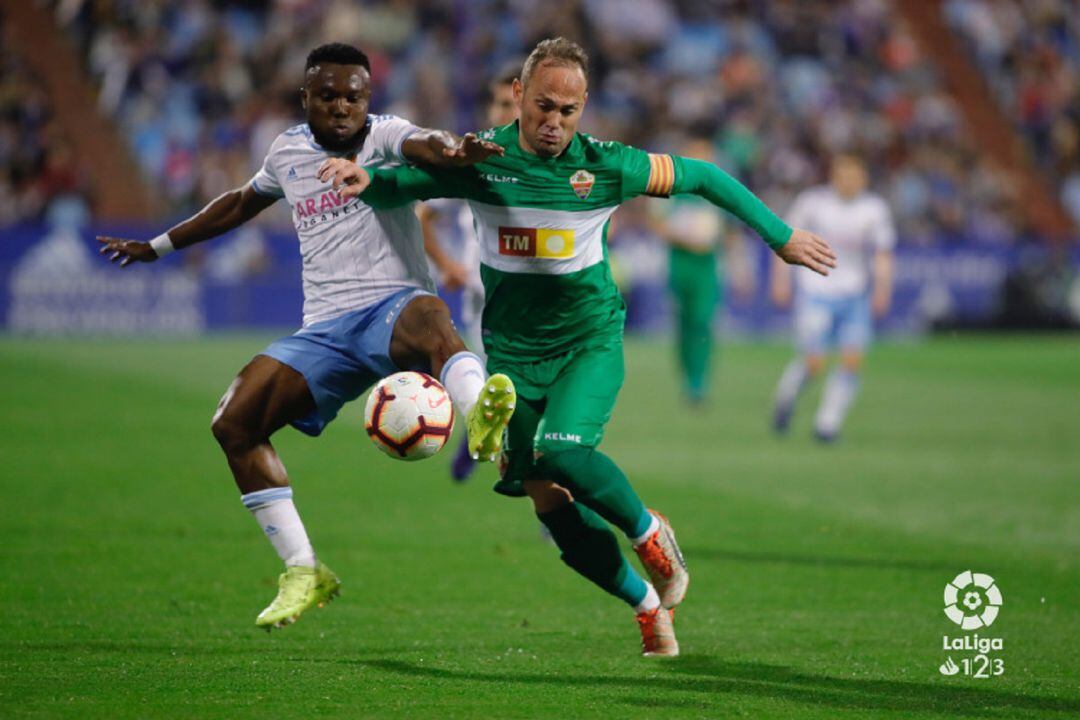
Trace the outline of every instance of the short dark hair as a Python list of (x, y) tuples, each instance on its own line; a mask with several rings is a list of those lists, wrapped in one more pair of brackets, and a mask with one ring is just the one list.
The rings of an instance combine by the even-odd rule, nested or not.
[(568, 67), (579, 66), (588, 82), (588, 56), (584, 49), (576, 43), (561, 36), (551, 39), (546, 39), (537, 44), (525, 61), (521, 74), (520, 81), (525, 85), (536, 67), (544, 63), (549, 63)]
[(329, 43), (314, 48), (307, 56), (305, 67), (305, 71), (321, 64), (358, 65), (364, 68), (370, 73), (371, 69), (368, 56), (356, 47), (342, 43)]

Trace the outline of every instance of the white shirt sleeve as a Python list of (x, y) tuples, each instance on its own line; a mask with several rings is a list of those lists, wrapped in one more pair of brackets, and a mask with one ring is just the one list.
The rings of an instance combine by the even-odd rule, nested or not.
[(372, 121), (371, 138), (376, 155), (386, 162), (399, 163), (407, 162), (402, 153), (402, 145), (406, 139), (421, 129), (403, 118), (390, 115), (375, 116)]
[(281, 185), (278, 180), (276, 171), (271, 160), (271, 154), (268, 154), (261, 168), (255, 175), (250, 182), (252, 189), (259, 194), (275, 198), (284, 198), (284, 193)]
[(870, 231), (870, 240), (873, 247), (877, 250), (892, 250), (896, 243), (896, 231), (891, 212), (887, 204), (884, 200), (879, 199), (876, 210), (875, 218)]
[(789, 225), (795, 228), (806, 228), (810, 223), (811, 208), (813, 204), (810, 198), (812, 191), (807, 190), (800, 193), (796, 198), (788, 212), (786, 220)]

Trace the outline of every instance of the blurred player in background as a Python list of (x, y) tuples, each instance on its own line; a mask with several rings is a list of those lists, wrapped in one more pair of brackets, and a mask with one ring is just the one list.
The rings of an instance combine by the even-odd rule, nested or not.
[(171, 251), (206, 241), (243, 224), (283, 197), (289, 202), (303, 260), (304, 316), (302, 330), (271, 344), (242, 369), (221, 400), (211, 427), (227, 458), (243, 500), (285, 564), (276, 599), (256, 617), (256, 624), (267, 629), (291, 623), (306, 609), (336, 596), (341, 581), (317, 558), (295, 506), (289, 479), (269, 437), (287, 424), (317, 437), (345, 403), (356, 398), (377, 380), (398, 370), (421, 369), (439, 375), (459, 412), (466, 418), (471, 451), (491, 460), (500, 449), (502, 433), (513, 407), (513, 387), (505, 377), (487, 377), (479, 357), (468, 351), (454, 329), (446, 303), (434, 295), (415, 214), (411, 207), (378, 212), (359, 201), (343, 199), (315, 173), (328, 157), (346, 157), (379, 167), (391, 167), (407, 161), (443, 166), (472, 164), (503, 149), (469, 135), (462, 139), (446, 132), (419, 128), (398, 117), (368, 115), (371, 87), (369, 59), (358, 49), (337, 43), (316, 47), (307, 58), (301, 98), (308, 122), (290, 128), (275, 139), (260, 171), (249, 183), (217, 198), (198, 213), (148, 243), (103, 237), (101, 251), (123, 267), (134, 261), (151, 262)]
[[(539, 520), (547, 526), (568, 566), (634, 609), (645, 655), (678, 655), (670, 611), (684, 599), (689, 577), (671, 525), (661, 514), (648, 510), (618, 465), (597, 449), (624, 378), (622, 337), (626, 310), (611, 274), (606, 245), (609, 218), (623, 201), (642, 195), (697, 194), (732, 212), (757, 230), (782, 258), (826, 273), (835, 261), (827, 243), (811, 233), (789, 227), (741, 184), (712, 164), (688, 158), (651, 154), (617, 142), (599, 141), (576, 131), (587, 99), (587, 57), (582, 47), (562, 38), (541, 42), (531, 53), (513, 87), (520, 121), (481, 133), (506, 152), (462, 171), (411, 167), (369, 171), (345, 160), (329, 160), (323, 176), (348, 185), (342, 195), (360, 196), (377, 208), (433, 197), (466, 197), (476, 220), (486, 298), (482, 329), (490, 367), (513, 377), (520, 401), (509, 423), (502, 475), (494, 490), (509, 496), (529, 496)], [(619, 529), (631, 543), (649, 577), (648, 583), (628, 564), (608, 523)]]
[(883, 197), (868, 191), (868, 174), (863, 161), (853, 154), (840, 154), (831, 163), (830, 184), (806, 190), (796, 198), (787, 220), (833, 239), (839, 265), (827, 281), (813, 273), (796, 268), (794, 292), (792, 285), (792, 270), (781, 263), (774, 263), (771, 290), (774, 302), (785, 307), (794, 302), (795, 337), (798, 354), (786, 367), (777, 386), (773, 421), (776, 432), (787, 433), (797, 400), (806, 384), (823, 373), (829, 352), (839, 352), (839, 364), (828, 377), (814, 423), (814, 435), (825, 443), (837, 439), (847, 413), (857, 393), (864, 354), (872, 336), (872, 317), (881, 318), (889, 311), (892, 291), (893, 256), (896, 234), (890, 210)]
[[(715, 342), (714, 321), (717, 308), (722, 306), (725, 291), (720, 263), (722, 257), (731, 263), (734, 290), (741, 295), (747, 294), (749, 277), (742, 257), (743, 241), (741, 234), (731, 228), (714, 205), (696, 196), (675, 196), (670, 202), (653, 202), (656, 210), (652, 229), (669, 245), (669, 286), (675, 300), (677, 317), (676, 346), (685, 399), (694, 407), (705, 402), (709, 384)], [(716, 161), (711, 139), (697, 136), (687, 141), (682, 148), (682, 156), (709, 162)]]
[[(451, 199), (434, 199), (417, 205), (417, 212), (423, 232), (425, 249), (440, 274), (440, 284), (447, 291), (462, 289), (461, 334), (469, 348), (481, 358), (486, 360), (481, 333), (481, 319), (484, 302), (484, 290), (480, 274), (479, 248), (471, 212), (466, 203)], [(508, 63), (489, 83), (485, 122), (487, 127), (504, 126), (517, 119), (517, 109), (513, 94), (513, 82), (519, 75), (523, 63), (519, 60)], [(461, 440), (451, 464), (451, 478), (460, 483), (469, 478), (476, 466), (465, 435)], [(446, 217), (454, 219), (461, 244), (459, 259), (455, 259), (444, 245), (445, 238), (439, 239), (438, 221)]]

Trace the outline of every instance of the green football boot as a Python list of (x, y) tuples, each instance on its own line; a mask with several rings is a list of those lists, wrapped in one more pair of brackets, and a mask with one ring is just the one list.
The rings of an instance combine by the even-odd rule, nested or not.
[(479, 395), (476, 404), (469, 413), (466, 419), (469, 452), (474, 459), (482, 461), (494, 461), (502, 448), (503, 435), (513, 413), (517, 397), (513, 382), (505, 374), (494, 374), (489, 377)]
[(339, 594), (341, 581), (324, 563), (319, 562), (316, 567), (289, 566), (279, 577), (279, 591), (273, 602), (260, 613), (256, 620), (256, 626), (269, 630), (273, 628), (281, 628), (296, 621), (303, 612), (314, 606), (322, 607)]

